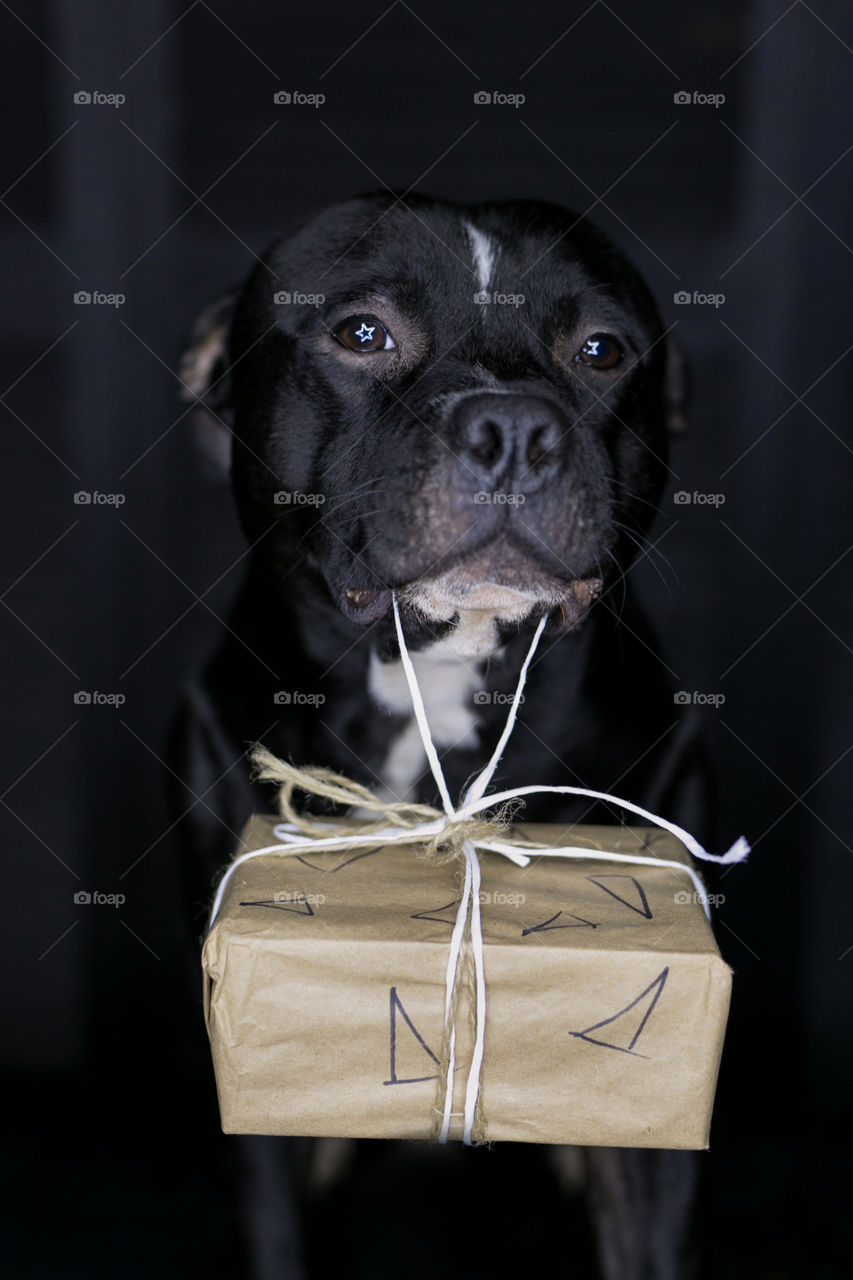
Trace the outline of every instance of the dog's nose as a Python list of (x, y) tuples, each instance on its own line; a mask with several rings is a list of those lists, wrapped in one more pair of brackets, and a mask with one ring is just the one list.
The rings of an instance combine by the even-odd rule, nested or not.
[(451, 445), (466, 465), (475, 470), (481, 482), (528, 494), (543, 486), (555, 473), (559, 465), (558, 446), (569, 425), (556, 405), (541, 397), (512, 393), (504, 394), (485, 392), (466, 396), (456, 406), (452, 415)]

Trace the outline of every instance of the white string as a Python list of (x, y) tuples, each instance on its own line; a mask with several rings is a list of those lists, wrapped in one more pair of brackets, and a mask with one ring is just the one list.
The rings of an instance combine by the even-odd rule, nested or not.
[(445, 1082), (444, 1109), (438, 1142), (446, 1143), (448, 1139), (452, 1106), (453, 1084), (453, 1077), (455, 1069), (455, 1043), (456, 1027), (452, 1015), (453, 993), (458, 976), (459, 964), (467, 917), (472, 885), (472, 871), (470, 860), (466, 859), (465, 878), (462, 894), (454, 925), (446, 969), (445, 1014), (445, 1036), (449, 1027), (450, 1032), (449, 1041), (450, 1050)]
[(450, 817), (454, 816), (455, 808), (452, 803), (437, 753), (430, 732), (423, 700), (414, 669), (403, 634), (396, 594), (392, 593), (392, 599), (395, 623), (401, 659), (408, 685), (414, 713), (423, 745), (432, 773), (440, 794), (445, 812)]
[(483, 797), (501, 758), (507, 742), (513, 730), (522, 693), (526, 682), (528, 669), (536, 650), (547, 620), (547, 615), (542, 615), (521, 670), (507, 719), (503, 730), (490, 760), (487, 765), (472, 783), (462, 800), (459, 811), (464, 810)]
[[(475, 991), (476, 1001), (475, 1024), (476, 1031), (475, 1042), (466, 1088), (464, 1111), (463, 1141), (467, 1146), (472, 1144), (472, 1132), (480, 1086), (480, 1078), (485, 1046), (486, 990), (484, 966), (484, 954), (480, 902), (481, 870), (477, 853), (473, 843), (467, 841), (463, 847), (467, 865), (471, 870), (471, 938), (475, 969)], [(452, 1077), (448, 1078), (452, 1088)]]
[(719, 855), (710, 854), (690, 833), (676, 824), (632, 802), (611, 795), (607, 793), (579, 787), (552, 785), (531, 785), (493, 794), (477, 803), (459, 808), (457, 817), (466, 818), (485, 809), (528, 794), (548, 793), (571, 794), (605, 801), (626, 809), (646, 819), (667, 830), (681, 841), (696, 858), (721, 864), (740, 862), (749, 854), (751, 848), (743, 837), (739, 837), (725, 854)]
[[(665, 829), (681, 841), (695, 858), (724, 865), (745, 860), (751, 849), (742, 836), (723, 855), (710, 855), (688, 831), (630, 801), (588, 788), (553, 785), (530, 785), (484, 796), (515, 725), (528, 670), (546, 623), (546, 615), (541, 618), (524, 661), (505, 726), (490, 760), (468, 788), (458, 808), (453, 805), (430, 730), (417, 678), (404, 638), (396, 594), (391, 595), (400, 654), (423, 747), (445, 811), (445, 816), (410, 828), (390, 827), (361, 836), (315, 837), (301, 834), (289, 824), (279, 823), (273, 830), (280, 843), (245, 852), (230, 864), (218, 886), (210, 916), (210, 928), (217, 918), (227, 885), (238, 866), (263, 855), (353, 848), (365, 845), (412, 843), (439, 833), (453, 823), (525, 795), (547, 793), (581, 796), (617, 805)], [(439, 1141), (445, 1143), (449, 1138), (455, 1065), (456, 1026), (451, 1010), (469, 912), (475, 971), (475, 1044), (466, 1086), (462, 1141), (471, 1145), (485, 1043), (486, 988), (480, 898), (481, 871), (477, 849), (492, 851), (522, 866), (530, 865), (531, 855), (503, 840), (481, 839), (464, 843), (465, 882), (451, 937), (445, 980), (445, 1035), (449, 1025), (449, 1053), (443, 1113)], [(532, 848), (532, 856), (609, 861), (671, 867), (689, 874), (708, 918), (710, 914), (707, 893), (695, 869), (675, 860), (569, 846)]]
[(444, 830), (446, 826), (446, 819), (438, 819), (412, 828), (394, 827), (378, 830), (362, 836), (355, 835), (323, 838), (300, 835), (291, 835), (286, 829), (289, 824), (277, 824), (273, 832), (279, 838), (279, 843), (250, 850), (238, 856), (230, 863), (218, 885), (211, 909), (208, 929), (212, 928), (220, 910), (226, 888), (236, 870), (246, 862), (259, 857), (273, 854), (282, 856), (284, 844), (295, 854), (309, 850), (321, 852), (342, 851), (355, 847), (406, 842), (414, 844)]
[[(698, 899), (703, 906), (706, 915), (710, 922), (710, 908), (706, 890), (699, 874), (690, 866), (677, 860), (613, 852), (574, 846), (551, 846), (553, 847), (536, 848), (533, 854), (537, 859), (541, 857), (555, 857), (642, 864), (657, 867), (669, 867), (685, 872), (691, 877)], [(478, 842), (477, 847), (492, 852), (504, 853), (512, 846), (501, 846), (500, 842)], [(526, 864), (532, 860), (528, 856)]]

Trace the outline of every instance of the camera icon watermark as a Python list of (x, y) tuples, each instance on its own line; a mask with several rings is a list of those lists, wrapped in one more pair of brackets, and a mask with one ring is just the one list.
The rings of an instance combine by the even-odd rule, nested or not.
[(326, 299), (325, 295), (321, 293), (304, 293), (306, 292), (281, 290), (274, 293), (273, 300), (275, 305), (306, 305), (318, 308), (324, 304)]
[(326, 902), (326, 896), (321, 893), (311, 893), (283, 891), (276, 891), (273, 895), (273, 902), (280, 906), (298, 906), (302, 905), (321, 906)]
[(278, 91), (273, 94), (274, 105), (287, 105), (310, 106), (316, 109), (323, 105), (327, 101), (324, 93), (307, 93), (297, 90), (291, 91)]
[(277, 491), (274, 495), (273, 500), (275, 505), (282, 506), (322, 506), (326, 500), (325, 495), (320, 493), (308, 493), (296, 490), (297, 491)]
[(92, 691), (86, 690), (77, 690), (73, 696), (73, 703), (78, 706), (89, 705), (104, 705), (118, 708), (124, 705), (126, 701), (126, 695), (119, 693), (104, 693), (97, 690)]
[(325, 695), (314, 693), (308, 693), (300, 691), (278, 690), (273, 694), (273, 701), (275, 705), (294, 705), (318, 707), (324, 705), (326, 699)]
[(717, 309), (725, 303), (726, 299), (725, 293), (703, 293), (697, 290), (691, 292), (686, 290), (679, 290), (673, 294), (673, 300), (676, 305), (709, 305)]
[[(504, 706), (513, 703), (513, 694), (499, 691), (478, 690), (473, 693), (473, 701), (475, 705), (489, 705)], [(519, 696), (518, 705), (522, 704), (526, 701), (523, 694)]]
[(706, 93), (699, 91), (682, 91), (673, 93), (673, 101), (675, 105), (707, 105), (719, 109), (726, 101), (726, 95), (722, 93)]
[(91, 891), (79, 890), (73, 894), (73, 901), (75, 905), (103, 905), (118, 908), (124, 905), (127, 897), (122, 893), (106, 893), (96, 890)]
[(717, 710), (726, 703), (726, 695), (722, 693), (708, 693), (700, 691), (689, 691), (681, 690), (673, 693), (673, 701), (675, 705), (684, 706), (682, 705), (712, 706)]
[(498, 291), (478, 291), (472, 296), (476, 305), (505, 305), (517, 308), (525, 304), (526, 298), (522, 293), (505, 293)]
[(476, 505), (491, 505), (522, 506), (526, 500), (524, 493), (509, 493), (501, 491), (476, 491), (473, 495), (473, 500)]
[(481, 905), (497, 905), (518, 907), (524, 904), (526, 900), (525, 894), (520, 892), (497, 890), (493, 891), (481, 890), (478, 895)]
[[(697, 890), (690, 891), (682, 890), (674, 893), (673, 900), (676, 904), (689, 904), (691, 903), (699, 905), (703, 904), (703, 898)], [(721, 906), (725, 901), (725, 895), (720, 893), (710, 893), (705, 895), (705, 899), (713, 907)]]
[(73, 102), (77, 105), (106, 105), (117, 109), (126, 103), (126, 95), (119, 93), (104, 93), (100, 91), (92, 91), (78, 90), (73, 95)]
[(82, 506), (88, 505), (121, 507), (126, 501), (126, 495), (122, 493), (104, 493), (100, 491), (89, 491), (81, 490), (75, 492), (73, 496), (74, 505)]
[(526, 96), (522, 93), (508, 93), (500, 91), (487, 91), (482, 90), (473, 92), (473, 100), (475, 105), (492, 105), (509, 106), (517, 109), (526, 102)]
[(74, 305), (95, 305), (121, 307), (126, 301), (126, 295), (122, 293), (109, 293), (98, 291), (79, 290), (74, 293), (73, 298)]
[(726, 495), (722, 493), (711, 493), (696, 491), (691, 492), (680, 489), (673, 494), (673, 503), (680, 506), (689, 505), (719, 507), (726, 503)]

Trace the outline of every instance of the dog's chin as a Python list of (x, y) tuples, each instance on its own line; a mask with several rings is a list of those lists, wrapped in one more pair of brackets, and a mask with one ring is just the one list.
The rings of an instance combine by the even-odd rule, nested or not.
[(503, 623), (520, 622), (534, 614), (560, 609), (564, 622), (569, 625), (579, 621), (601, 590), (601, 578), (588, 578), (563, 581), (546, 576), (538, 580), (530, 576), (523, 586), (502, 581), (499, 572), (493, 577), (472, 580), (468, 574), (451, 571), (432, 579), (426, 579), (409, 585), (403, 593), (403, 601), (431, 621), (448, 621), (456, 615), (480, 614)]
[(537, 565), (528, 555), (512, 545), (504, 544), (498, 547), (487, 547), (437, 575), (425, 577), (408, 585), (403, 594), (404, 601), (429, 620), (447, 621), (456, 615), (480, 614), (505, 623), (518, 623), (535, 613), (539, 614), (559, 608), (567, 625), (577, 622), (602, 589), (601, 579), (597, 577), (558, 578)]
[[(571, 627), (580, 621), (602, 589), (601, 577), (557, 578), (514, 548), (503, 548), (501, 555), (495, 555), (494, 549), (467, 557), (449, 569), (425, 576), (400, 587), (398, 593), (401, 603), (429, 622), (446, 623), (458, 618), (458, 630), (494, 629), (494, 623), (518, 624), (531, 616), (559, 610), (564, 626)], [(344, 593), (340, 603), (342, 610), (354, 620), (370, 623), (391, 608), (391, 591), (351, 589)]]

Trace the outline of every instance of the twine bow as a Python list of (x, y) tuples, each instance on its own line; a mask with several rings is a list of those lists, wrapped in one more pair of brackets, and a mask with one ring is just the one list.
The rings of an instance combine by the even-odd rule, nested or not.
[[(421, 692), (404, 637), (396, 596), (392, 599), (400, 655), (425, 753), (442, 802), (442, 809), (408, 802), (386, 802), (358, 783), (325, 768), (296, 768), (258, 745), (252, 755), (258, 779), (279, 784), (279, 807), (285, 820), (273, 829), (278, 843), (245, 852), (230, 864), (218, 886), (208, 927), (214, 926), (230, 877), (243, 862), (265, 855), (293, 856), (307, 850), (328, 851), (380, 844), (420, 846), (429, 862), (444, 863), (457, 859), (465, 869), (461, 897), (452, 933), (445, 976), (444, 1031), (432, 1135), (444, 1144), (450, 1133), (457, 1024), (464, 994), (474, 1030), (474, 1047), (465, 1090), (462, 1139), (468, 1146), (483, 1139), (485, 1127), (480, 1100), (480, 1077), (485, 1045), (486, 989), (480, 899), (481, 872), (478, 849), (496, 853), (525, 868), (535, 856), (587, 859), (672, 867), (688, 874), (709, 920), (710, 911), (705, 887), (694, 868), (676, 860), (572, 846), (550, 847), (509, 829), (512, 816), (526, 794), (551, 793), (580, 796), (612, 803), (674, 834), (695, 858), (723, 865), (744, 861), (751, 849), (742, 836), (722, 855), (709, 854), (689, 832), (634, 803), (603, 792), (573, 786), (527, 786), (485, 795), (513, 729), (527, 674), (547, 620), (542, 616), (523, 664), (503, 731), (487, 765), (468, 787), (457, 806), (452, 803), (429, 727)], [(297, 790), (379, 815), (374, 822), (330, 822), (295, 810), (292, 797)]]

